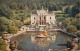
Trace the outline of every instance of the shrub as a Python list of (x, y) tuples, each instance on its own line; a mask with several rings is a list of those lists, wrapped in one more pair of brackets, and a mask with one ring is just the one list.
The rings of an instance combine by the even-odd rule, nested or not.
[(18, 28), (14, 26), (9, 26), (8, 31), (8, 33), (10, 33), (14, 34), (18, 32)]
[(69, 25), (67, 28), (67, 32), (71, 33), (75, 33), (77, 30), (77, 28), (73, 25)]

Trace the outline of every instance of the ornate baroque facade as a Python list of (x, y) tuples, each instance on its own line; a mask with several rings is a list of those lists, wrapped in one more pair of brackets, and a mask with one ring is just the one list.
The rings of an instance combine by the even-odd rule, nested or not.
[(40, 10), (35, 11), (31, 13), (31, 25), (34, 25), (38, 24), (38, 26), (46, 26), (46, 24), (55, 24), (55, 17), (54, 13), (47, 10), (44, 10), (42, 6), (42, 9)]

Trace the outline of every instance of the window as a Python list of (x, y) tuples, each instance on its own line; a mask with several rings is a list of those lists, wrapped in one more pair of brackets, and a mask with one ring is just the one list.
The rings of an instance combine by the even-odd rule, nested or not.
[(41, 16), (40, 19), (41, 21)]
[(33, 22), (32, 24), (34, 24)]
[(51, 20), (51, 17), (50, 18)]
[(42, 24), (43, 26), (43, 22), (42, 20)]
[(35, 21), (35, 16), (34, 19)]
[(45, 16), (44, 19), (45, 21)]
[(40, 24), (41, 26), (41, 21)]

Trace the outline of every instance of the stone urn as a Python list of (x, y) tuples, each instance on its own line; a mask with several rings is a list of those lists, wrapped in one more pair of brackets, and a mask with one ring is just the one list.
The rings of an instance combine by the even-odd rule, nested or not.
[(16, 50), (17, 48), (17, 43), (15, 42), (10, 42), (10, 47), (8, 47), (12, 50)]
[(72, 40), (71, 45), (72, 49), (77, 50), (78, 49), (78, 45), (73, 41)]
[(16, 49), (16, 45), (13, 43), (14, 44), (10, 44), (10, 48), (11, 50), (15, 50)]
[(74, 46), (75, 48), (75, 42), (73, 40), (71, 43), (71, 46), (72, 50)]

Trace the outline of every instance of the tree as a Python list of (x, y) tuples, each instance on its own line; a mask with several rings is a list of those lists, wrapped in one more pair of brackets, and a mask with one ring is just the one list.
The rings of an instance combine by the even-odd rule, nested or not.
[(72, 15), (73, 17), (80, 12), (79, 11), (79, 10), (77, 6), (74, 6), (72, 9)]
[(14, 9), (12, 10), (18, 9), (17, 3), (13, 2), (12, 2), (10, 6), (10, 9)]
[(78, 19), (77, 18), (73, 18), (71, 24), (75, 26), (79, 25), (78, 24)]
[(77, 32), (77, 28), (73, 25), (70, 25), (68, 26), (67, 27), (67, 32), (75, 34), (73, 33)]
[(24, 24), (29, 24), (30, 22), (30, 18), (28, 18), (24, 20)]
[(72, 16), (75, 17), (77, 13), (78, 15), (80, 12), (79, 13), (80, 9), (80, 4), (79, 0), (76, 0), (74, 5), (72, 9)]
[(41, 9), (41, 8), (40, 4), (37, 4), (37, 9)]
[(69, 6), (68, 6), (65, 11), (65, 12), (70, 14), (71, 12), (71, 10)]
[(26, 12), (27, 10), (28, 12), (28, 8), (29, 9), (27, 5), (25, 7)]
[(77, 18), (79, 22), (80, 20), (80, 13), (76, 15), (75, 18)]
[(66, 19), (64, 18), (66, 17), (57, 17), (57, 22), (62, 22), (62, 20)]
[(66, 27), (71, 24), (72, 18), (68, 17), (69, 18), (65, 18), (63, 22), (63, 23), (65, 26)]
[(7, 26), (3, 25), (0, 25), (0, 32), (5, 32), (7, 30)]
[(7, 25), (8, 23), (8, 19), (5, 17), (0, 17), (0, 25)]
[(13, 20), (9, 20), (8, 22), (8, 26), (15, 26), (15, 24)]
[(78, 25), (76, 26), (79, 31), (80, 29), (80, 25)]
[(15, 24), (16, 27), (20, 28), (23, 24), (20, 20), (13, 20)]
[(37, 9), (37, 5), (35, 1), (36, 0), (33, 0), (32, 5), (32, 9)]
[(31, 0), (28, 0), (27, 4), (30, 10), (32, 9), (32, 4)]
[(6, 4), (4, 3), (5, 4), (0, 4), (0, 16), (4, 16), (8, 18), (9, 18), (10, 14), (9, 10), (8, 9)]
[(80, 30), (80, 13), (76, 15), (75, 17), (77, 20), (78, 25), (77, 23), (77, 29)]
[(9, 20), (5, 17), (0, 17), (0, 32), (5, 32), (7, 30), (8, 22)]
[(8, 27), (9, 26), (15, 26), (15, 25), (14, 21), (10, 20), (5, 17), (0, 17), (0, 25), (4, 25)]
[(15, 26), (9, 26), (8, 29), (8, 33), (10, 33), (14, 34), (18, 32), (18, 28)]

